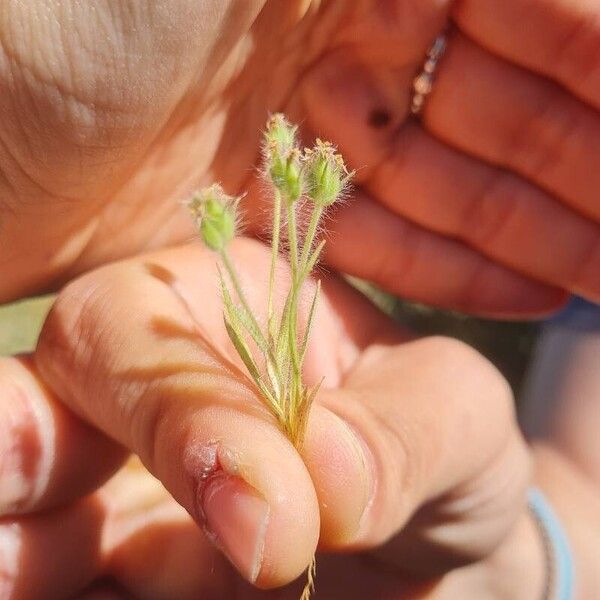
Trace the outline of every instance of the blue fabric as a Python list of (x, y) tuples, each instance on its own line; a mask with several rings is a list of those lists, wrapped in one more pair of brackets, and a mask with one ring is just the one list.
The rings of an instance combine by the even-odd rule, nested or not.
[(550, 320), (550, 324), (558, 324), (567, 328), (580, 331), (600, 331), (600, 305), (593, 304), (579, 297), (574, 297), (563, 311), (558, 314), (557, 316)]
[(552, 600), (572, 600), (575, 596), (575, 570), (573, 556), (568, 539), (559, 519), (541, 491), (536, 488), (531, 488), (528, 493), (528, 501), (530, 509), (536, 516), (540, 524), (545, 530), (550, 547), (549, 549), (552, 554), (553, 566), (555, 570)]

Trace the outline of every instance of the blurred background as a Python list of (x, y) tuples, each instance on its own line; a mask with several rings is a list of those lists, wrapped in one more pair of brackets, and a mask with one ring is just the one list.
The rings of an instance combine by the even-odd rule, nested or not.
[(31, 351), (34, 347), (45, 317), (51, 306), (53, 299), (53, 295), (6, 305), (0, 307), (0, 355), (8, 355)]

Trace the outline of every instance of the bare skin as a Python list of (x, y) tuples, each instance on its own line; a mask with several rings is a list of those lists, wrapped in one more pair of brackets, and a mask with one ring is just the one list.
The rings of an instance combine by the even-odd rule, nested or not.
[[(146, 471), (132, 462), (96, 494), (75, 505), (40, 519), (36, 517), (21, 521), (22, 531), (29, 535), (29, 550), (36, 544), (54, 548), (55, 569), (30, 571), (19, 581), (21, 597), (34, 597), (37, 589), (52, 590), (58, 596), (75, 597), (81, 600), (121, 600), (132, 597), (157, 599), (202, 597), (207, 599), (234, 598), (241, 600), (297, 600), (302, 585), (301, 581), (279, 590), (263, 591), (254, 589), (235, 572), (220, 552), (211, 545), (188, 515)], [(374, 558), (363, 554), (319, 555), (318, 587), (316, 596), (333, 600), (361, 600), (365, 597), (418, 600), (453, 600), (458, 597), (468, 599), (528, 600), (539, 596), (544, 576), (538, 534), (528, 519), (522, 519), (503, 544), (486, 560), (454, 571), (438, 581), (417, 583)], [(578, 598), (593, 597), (599, 586), (595, 571), (595, 544), (600, 527), (597, 518), (598, 501), (595, 490), (555, 453), (545, 449), (539, 452), (539, 463), (546, 476), (545, 489), (552, 485), (552, 501), (558, 506), (580, 559), (578, 573)], [(578, 500), (572, 494), (564, 495), (565, 486), (577, 492)], [(105, 543), (99, 544), (98, 531), (103, 532)], [(74, 567), (65, 571), (62, 566), (68, 563)], [(168, 552), (157, 552), (157, 548), (167, 548)]]

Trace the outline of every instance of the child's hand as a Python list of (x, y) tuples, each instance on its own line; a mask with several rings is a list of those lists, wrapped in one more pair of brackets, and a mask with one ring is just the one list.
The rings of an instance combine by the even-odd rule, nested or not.
[[(529, 458), (514, 419), (511, 394), (500, 374), (474, 351), (457, 342), (438, 338), (407, 342), (393, 324), (339, 279), (328, 278), (307, 361), (307, 379), (326, 375), (326, 383), (312, 411), (304, 450), (300, 456), (274, 423), (244, 375), (223, 326), (213, 254), (193, 245), (102, 268), (69, 285), (60, 295), (48, 319), (33, 360), (41, 378), (74, 412), (141, 457), (147, 467), (222, 549), (244, 578), (264, 588), (288, 583), (305, 569), (319, 539), (322, 548), (345, 551), (377, 549), (378, 559), (391, 568), (429, 576), (490, 554), (513, 527), (523, 507), (525, 488), (529, 480)], [(59, 436), (71, 443), (55, 444), (56, 432), (51, 420), (34, 421), (31, 394), (17, 377), (12, 386), (22, 402), (13, 406), (28, 427), (11, 429), (1, 437), (10, 441), (18, 458), (1, 472), (5, 480), (19, 473), (30, 480), (24, 490), (56, 488), (59, 474), (63, 498), (76, 493), (82, 468), (99, 479), (115, 465), (115, 452), (108, 451), (102, 439), (90, 458), (90, 439), (75, 436), (81, 426), (73, 418), (62, 421)], [(269, 254), (259, 243), (241, 240), (232, 249), (251, 303), (263, 307)], [(72, 480), (63, 474), (71, 468)]]

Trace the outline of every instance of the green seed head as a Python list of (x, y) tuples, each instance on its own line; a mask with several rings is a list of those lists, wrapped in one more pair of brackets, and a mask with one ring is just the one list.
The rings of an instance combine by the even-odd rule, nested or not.
[(311, 199), (318, 205), (326, 207), (334, 203), (343, 193), (353, 175), (348, 172), (341, 155), (337, 154), (335, 147), (318, 139), (315, 148), (305, 150), (307, 185)]
[(299, 150), (295, 149), (283, 160), (278, 158), (272, 162), (269, 171), (270, 178), (275, 186), (290, 203), (294, 203), (302, 196), (303, 190), (303, 176)]
[(214, 185), (196, 194), (189, 203), (189, 208), (198, 225), (203, 240), (207, 247), (215, 251), (222, 251), (235, 238), (236, 230), (237, 206), (239, 199), (227, 195), (219, 185)]
[(272, 116), (267, 124), (267, 128), (264, 135), (265, 141), (265, 154), (281, 157), (287, 157), (297, 146), (297, 141), (296, 137), (297, 131), (297, 126), (293, 126), (282, 114), (278, 113)]
[(270, 119), (265, 134), (263, 151), (267, 173), (273, 184), (288, 202), (294, 203), (303, 195), (303, 177), (301, 155), (297, 143), (297, 127), (291, 125), (283, 115), (275, 114)]

